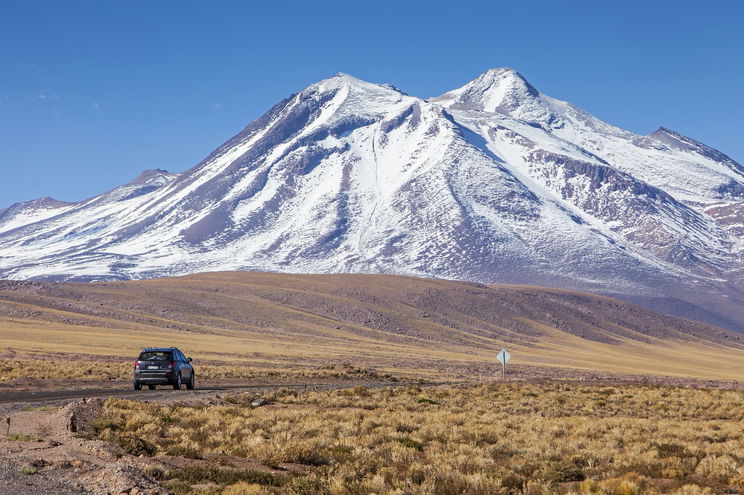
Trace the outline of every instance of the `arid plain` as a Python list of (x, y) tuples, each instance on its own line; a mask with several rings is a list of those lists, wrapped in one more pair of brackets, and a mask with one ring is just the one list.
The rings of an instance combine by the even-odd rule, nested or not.
[(381, 275), (298, 275), (226, 272), (141, 281), (89, 283), (0, 282), (0, 347), (6, 360), (37, 353), (52, 361), (88, 355), (91, 361), (131, 361), (142, 347), (176, 345), (202, 364), (228, 364), (257, 368), (313, 368), (338, 363), (413, 376), (476, 379), (499, 371), (494, 355), (503, 347), (513, 354), (511, 371), (517, 374), (536, 366), (549, 376), (550, 368), (592, 372), (610, 372), (726, 380), (744, 378), (744, 338), (737, 333), (656, 312), (611, 299), (571, 291), (521, 286), (490, 286), (460, 282)]
[[(611, 495), (740, 493), (744, 486), (744, 438), (740, 426), (744, 393), (744, 338), (736, 333), (607, 298), (573, 291), (523, 286), (496, 286), (386, 275), (300, 275), (224, 272), (140, 281), (89, 283), (0, 282), (0, 412), (11, 420), (8, 434), (0, 443), (0, 491), (29, 493), (224, 494), (606, 494)], [(199, 378), (196, 391), (131, 391), (131, 365), (140, 348), (176, 345), (193, 358)], [(495, 354), (504, 347), (514, 355), (504, 381)], [(70, 401), (74, 397), (91, 397), (103, 390), (119, 390), (121, 398)], [(82, 394), (66, 397), (42, 394), (78, 388)]]

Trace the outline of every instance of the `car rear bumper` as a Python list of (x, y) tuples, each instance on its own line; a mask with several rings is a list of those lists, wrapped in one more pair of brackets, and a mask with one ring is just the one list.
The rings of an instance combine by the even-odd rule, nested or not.
[(134, 380), (135, 382), (143, 384), (171, 384), (176, 381), (176, 377), (173, 371), (143, 371), (134, 374)]

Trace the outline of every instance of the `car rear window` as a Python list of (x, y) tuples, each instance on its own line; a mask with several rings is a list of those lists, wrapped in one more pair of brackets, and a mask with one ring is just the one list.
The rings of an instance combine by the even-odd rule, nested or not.
[(167, 351), (146, 351), (141, 353), (139, 357), (139, 361), (171, 361), (171, 352)]

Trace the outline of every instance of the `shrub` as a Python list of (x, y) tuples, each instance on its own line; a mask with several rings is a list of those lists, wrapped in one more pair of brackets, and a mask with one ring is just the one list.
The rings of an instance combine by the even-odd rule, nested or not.
[(414, 449), (419, 451), (423, 451), (423, 444), (412, 439), (408, 437), (400, 437), (393, 439), (397, 442), (406, 447)]
[(221, 495), (266, 495), (275, 493), (273, 490), (264, 485), (253, 484), (241, 481), (225, 488), (221, 493)]
[(289, 482), (283, 487), (288, 493), (298, 495), (312, 495), (325, 493), (324, 490), (323, 483), (316, 478), (306, 477), (296, 477)]
[(653, 444), (656, 448), (659, 453), (659, 457), (665, 458), (668, 457), (687, 457), (691, 456), (686, 447), (680, 444), (676, 443), (663, 443), (659, 444)]
[(544, 475), (545, 480), (558, 483), (566, 482), (583, 481), (585, 477), (584, 473), (576, 465), (568, 463), (554, 463), (549, 466)]
[(7, 439), (8, 441), (31, 442), (42, 441), (34, 435), (19, 433), (8, 435)]
[(673, 495), (713, 495), (714, 492), (708, 487), (702, 488), (697, 485), (688, 484), (683, 486), (674, 492), (673, 491)]
[[(744, 434), (740, 422), (744, 409), (741, 393), (735, 391), (620, 385), (607, 392), (608, 387), (547, 382), (543, 383), (514, 383), (428, 388), (424, 398), (421, 387), (325, 391), (276, 391), (265, 396), (276, 404), (271, 408), (249, 409), (250, 395), (239, 394), (226, 405), (180, 406), (176, 414), (171, 407), (114, 399), (108, 400), (98, 430), (100, 439), (122, 442), (131, 434), (147, 442), (144, 446), (135, 444), (127, 450), (165, 452), (189, 457), (222, 450), (232, 456), (258, 460), (275, 469), (283, 463), (301, 463), (305, 466), (281, 475), (266, 471), (260, 474), (238, 475), (241, 471), (216, 464), (191, 474), (170, 472), (164, 482), (175, 494), (192, 494), (191, 483), (214, 483), (213, 493), (288, 493), (377, 494), (520, 493), (524, 495), (578, 492), (585, 494), (632, 495), (641, 492), (668, 492), (680, 486), (701, 495), (705, 486), (717, 492), (744, 484)], [(586, 405), (605, 399), (604, 407), (587, 412)], [(663, 401), (665, 408), (652, 407)], [(588, 475), (601, 481), (585, 480)]]
[(253, 470), (239, 470), (225, 469), (209, 466), (187, 466), (187, 467), (169, 471), (164, 475), (168, 479), (175, 479), (194, 484), (215, 483), (221, 485), (230, 485), (242, 482), (253, 484), (273, 486), (281, 486), (282, 480), (271, 473)]
[(124, 425), (122, 420), (104, 415), (94, 420), (92, 425), (93, 429), (96, 434), (100, 434), (107, 430), (115, 431), (122, 429)]
[(202, 459), (200, 451), (194, 448), (180, 445), (173, 445), (175, 446), (170, 446), (165, 449), (165, 454), (173, 456), (179, 456), (191, 459)]
[(714, 455), (709, 455), (702, 459), (694, 472), (704, 478), (721, 482), (725, 482), (736, 473), (738, 465), (737, 461), (729, 455), (718, 456)]
[(136, 434), (130, 433), (124, 433), (115, 437), (116, 443), (127, 453), (137, 456), (142, 455), (147, 456), (151, 456), (155, 454), (156, 449), (154, 445)]

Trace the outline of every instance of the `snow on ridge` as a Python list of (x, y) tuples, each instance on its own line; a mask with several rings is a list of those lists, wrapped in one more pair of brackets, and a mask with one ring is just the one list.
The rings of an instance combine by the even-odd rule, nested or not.
[(389, 84), (374, 84), (340, 73), (309, 86), (279, 103), (191, 169), (178, 174), (148, 169), (130, 183), (80, 203), (26, 208), (26, 217), (10, 210), (0, 213), (0, 276), (18, 278), (124, 279), (173, 275), (210, 270), (254, 269), (290, 272), (364, 272), (401, 273), (491, 282), (531, 283), (631, 294), (666, 294), (677, 298), (703, 287), (713, 295), (741, 263), (744, 183), (724, 154), (677, 134), (640, 136), (602, 122), (578, 108), (539, 92), (514, 70), (493, 68), (460, 88), (427, 100), (407, 95)]

